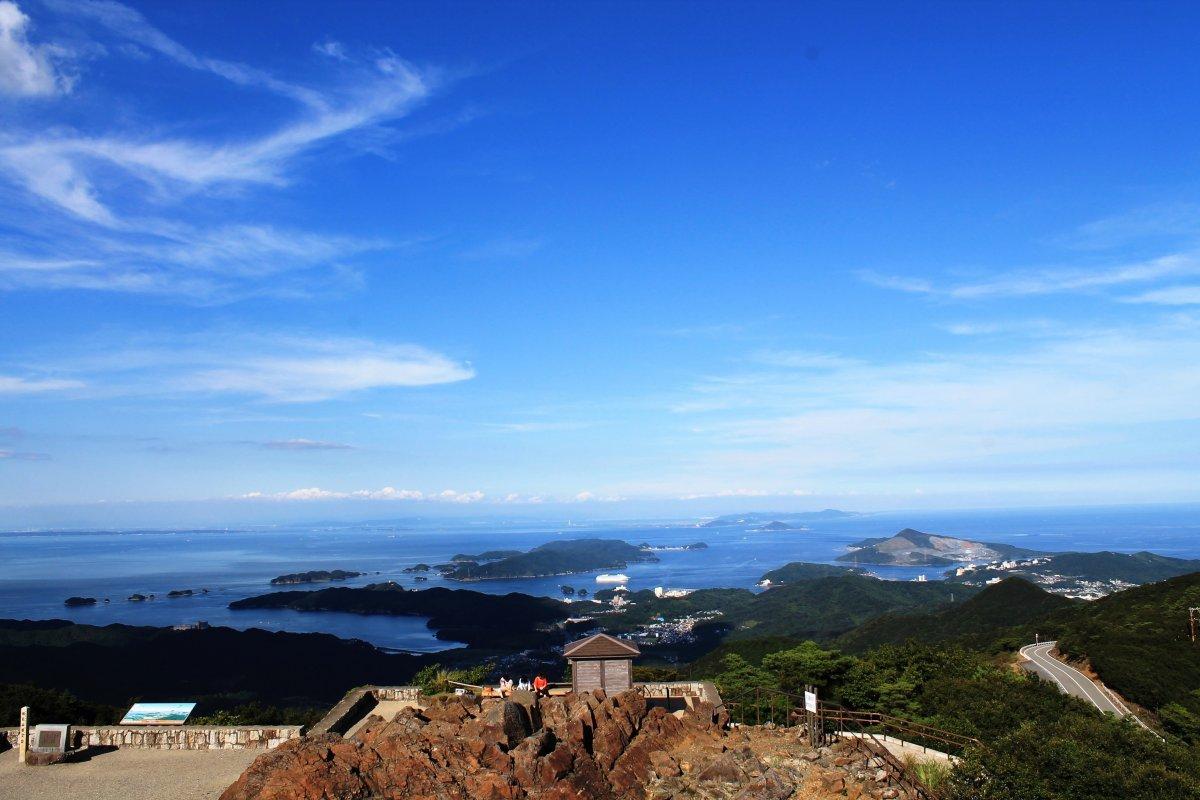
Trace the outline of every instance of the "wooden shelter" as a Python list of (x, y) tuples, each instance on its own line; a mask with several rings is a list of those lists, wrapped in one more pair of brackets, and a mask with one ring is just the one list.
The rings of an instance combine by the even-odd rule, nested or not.
[(641, 654), (637, 644), (603, 633), (599, 633), (570, 643), (564, 649), (564, 655), (572, 667), (572, 690), (577, 691), (591, 691), (599, 687), (610, 693), (623, 691), (632, 687), (632, 660)]

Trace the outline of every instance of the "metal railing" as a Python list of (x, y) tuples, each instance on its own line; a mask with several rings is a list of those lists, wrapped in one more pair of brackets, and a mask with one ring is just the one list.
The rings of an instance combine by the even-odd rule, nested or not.
[(856, 726), (860, 728), (878, 729), (885, 733), (893, 732), (898, 738), (928, 750), (933, 742), (949, 751), (961, 751), (971, 747), (982, 747), (982, 743), (978, 739), (942, 729), (881, 713), (853, 711), (822, 700), (821, 705), (821, 717), (829, 723)]
[(823, 745), (836, 738), (868, 756), (877, 758), (888, 767), (889, 780), (915, 797), (925, 800), (936, 800), (936, 793), (922, 782), (911, 766), (896, 756), (887, 746), (886, 740), (889, 735), (900, 741), (920, 747), (926, 752), (934, 743), (947, 751), (947, 755), (983, 745), (978, 739), (924, 724), (877, 712), (855, 711), (827, 701), (818, 700), (816, 713), (805, 711), (804, 697), (769, 687), (756, 687), (734, 699), (726, 699), (724, 705), (733, 721), (746, 725), (770, 724), (782, 727), (808, 726), (811, 743), (815, 746)]

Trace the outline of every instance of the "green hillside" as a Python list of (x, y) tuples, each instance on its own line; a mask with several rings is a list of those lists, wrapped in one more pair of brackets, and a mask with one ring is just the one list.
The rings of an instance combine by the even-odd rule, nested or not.
[(1200, 742), (1200, 643), (1191, 643), (1188, 627), (1188, 607), (1200, 607), (1200, 572), (1127, 590), (1052, 616), (1050, 620), (1051, 632), (1057, 634), (1061, 651), (1070, 657), (1087, 659), (1103, 681), (1125, 697), (1158, 713), (1167, 729), (1192, 741)]
[(946, 585), (939, 582), (896, 582), (852, 575), (807, 580), (773, 588), (755, 597), (753, 601), (726, 615), (726, 622), (732, 626), (731, 638), (760, 638), (776, 636), (828, 640), (884, 613), (900, 613), (928, 610), (951, 602), (952, 597), (963, 600), (975, 593), (967, 587)]
[(885, 644), (900, 644), (911, 639), (929, 643), (954, 639), (977, 646), (986, 646), (1008, 630), (1044, 617), (1062, 609), (1075, 606), (1079, 603), (1047, 592), (1020, 578), (1010, 578), (985, 588), (976, 595), (959, 604), (933, 613), (912, 615), (887, 614), (866, 622), (837, 639), (840, 647), (852, 652), (860, 652)]
[(773, 584), (786, 584), (804, 580), (834, 576), (854, 574), (865, 574), (866, 570), (860, 568), (802, 562), (791, 562), (762, 575), (761, 580), (769, 581)]

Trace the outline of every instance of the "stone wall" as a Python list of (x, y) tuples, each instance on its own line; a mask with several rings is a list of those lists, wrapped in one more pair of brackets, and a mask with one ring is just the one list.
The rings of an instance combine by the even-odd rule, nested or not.
[(420, 687), (412, 686), (391, 686), (389, 687), (374, 687), (373, 692), (377, 700), (382, 701), (390, 701), (411, 702), (415, 704), (420, 703), (421, 697), (421, 692)]
[(691, 681), (679, 681), (675, 682), (638, 682), (634, 687), (649, 699), (684, 698), (689, 706), (696, 700), (705, 701), (718, 708), (723, 702), (716, 688), (711, 682)]
[[(108, 726), (104, 727), (72, 726), (69, 733), (72, 749), (85, 746), (142, 749), (194, 750), (223, 749), (272, 749), (285, 741), (301, 737), (302, 726), (185, 726)], [(19, 728), (2, 729), (4, 737), (12, 748), (19, 742)]]

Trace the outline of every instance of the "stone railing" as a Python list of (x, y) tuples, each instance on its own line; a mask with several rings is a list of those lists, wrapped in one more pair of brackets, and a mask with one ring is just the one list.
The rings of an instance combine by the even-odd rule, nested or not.
[[(134, 749), (195, 750), (225, 749), (240, 750), (271, 750), (286, 741), (300, 737), (304, 731), (301, 726), (184, 726), (71, 726), (69, 734), (69, 749), (84, 747), (110, 747)], [(9, 746), (16, 747), (19, 741), (19, 728), (3, 729), (3, 735)]]
[(366, 686), (351, 690), (317, 723), (310, 729), (309, 734), (337, 733), (342, 735), (371, 712), (381, 702), (401, 702), (417, 706), (421, 706), (421, 692), (419, 687), (411, 686)]

